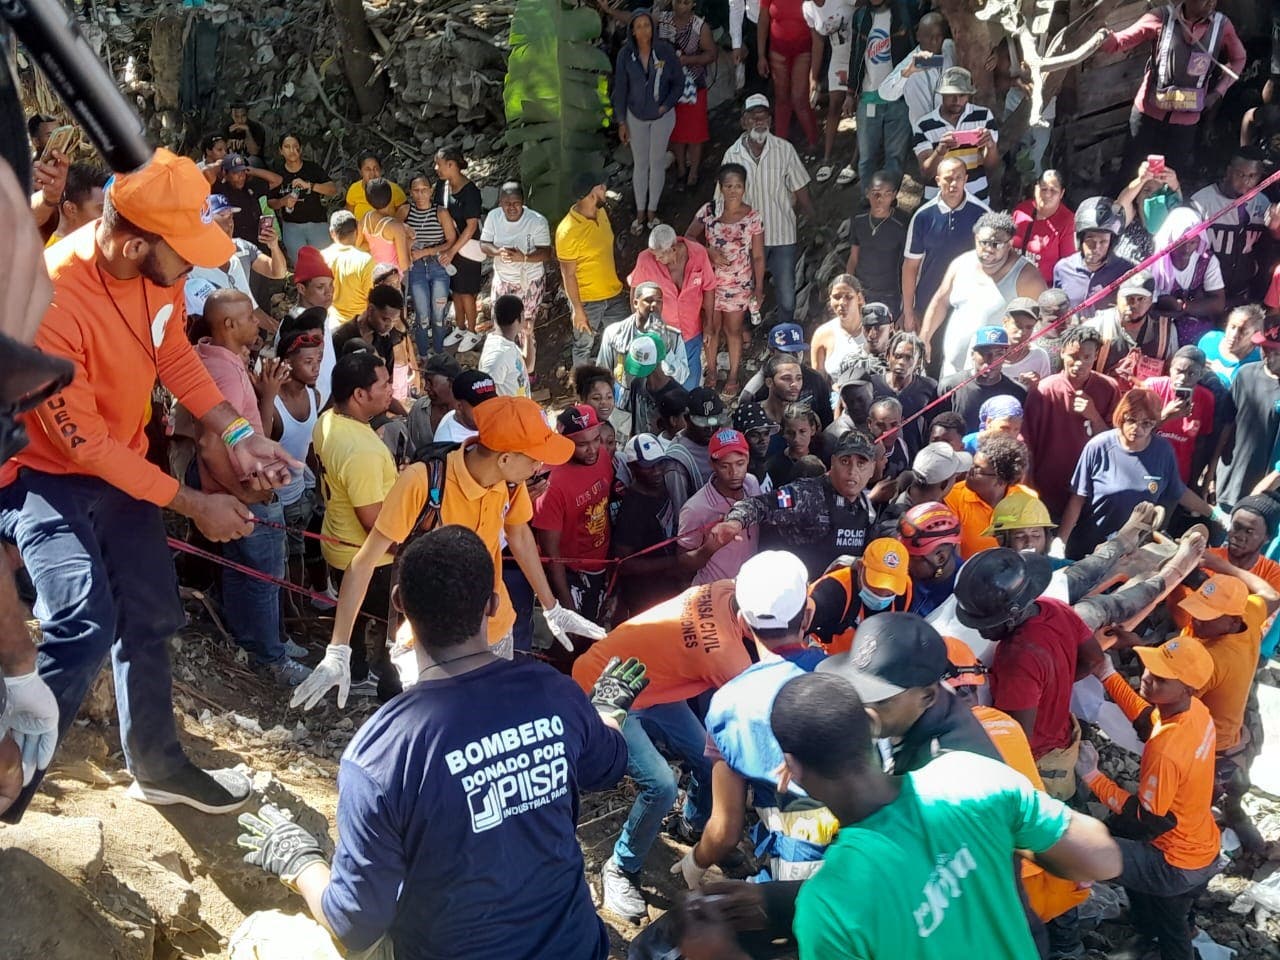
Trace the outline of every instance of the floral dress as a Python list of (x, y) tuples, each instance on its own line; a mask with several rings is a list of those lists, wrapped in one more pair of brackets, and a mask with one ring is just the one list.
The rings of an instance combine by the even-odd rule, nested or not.
[(755, 209), (737, 222), (729, 223), (719, 220), (713, 203), (707, 202), (696, 215), (705, 228), (704, 244), (709, 250), (713, 249), (729, 260), (728, 266), (713, 264), (717, 282), (714, 305), (716, 310), (733, 312), (744, 311), (755, 291), (754, 272), (751, 253), (753, 237), (763, 232), (762, 216)]

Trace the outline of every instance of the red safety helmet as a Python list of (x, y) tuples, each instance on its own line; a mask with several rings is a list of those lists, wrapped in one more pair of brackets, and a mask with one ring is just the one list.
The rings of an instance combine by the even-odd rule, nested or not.
[(942, 544), (959, 545), (961, 529), (960, 518), (943, 503), (934, 501), (920, 504), (907, 510), (898, 521), (899, 537), (910, 556), (925, 556)]

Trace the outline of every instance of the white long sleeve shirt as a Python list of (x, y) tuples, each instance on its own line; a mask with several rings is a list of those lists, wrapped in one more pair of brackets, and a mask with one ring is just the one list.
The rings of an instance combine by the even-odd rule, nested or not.
[(917, 70), (909, 77), (903, 77), (903, 70), (915, 62), (915, 57), (923, 50), (918, 45), (900, 62), (896, 64), (888, 76), (881, 82), (877, 92), (885, 101), (906, 100), (911, 125), (915, 128), (920, 119), (938, 108), (941, 104), (941, 99), (936, 93), (943, 70), (956, 65), (955, 42), (947, 38), (943, 43), (941, 53), (943, 61), (941, 66)]

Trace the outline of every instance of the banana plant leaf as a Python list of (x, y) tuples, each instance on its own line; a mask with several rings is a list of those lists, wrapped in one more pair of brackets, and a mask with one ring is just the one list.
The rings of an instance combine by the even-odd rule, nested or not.
[(600, 16), (592, 9), (565, 6), (562, 0), (518, 0), (509, 35), (510, 50), (503, 94), (508, 143), (521, 148), (521, 175), (530, 203), (555, 223), (574, 201), (570, 184), (578, 172), (602, 167), (604, 142), (602, 131), (607, 121), (607, 76), (611, 68), (608, 59), (596, 44), (600, 34)]

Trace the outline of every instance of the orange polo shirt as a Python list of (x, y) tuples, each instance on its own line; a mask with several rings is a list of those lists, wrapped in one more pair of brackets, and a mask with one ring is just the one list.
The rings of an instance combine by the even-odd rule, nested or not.
[(20, 466), (50, 474), (92, 475), (140, 500), (164, 506), (176, 496), (180, 483), (145, 458), (148, 446), (145, 430), (151, 411), (150, 396), (157, 378), (197, 420), (224, 399), (185, 336), (184, 281), (165, 289), (142, 277), (119, 281), (97, 265), (96, 220), (48, 248), (44, 257), (54, 288), (53, 301), (37, 333), (34, 343), (45, 352), (69, 359), (75, 365), (75, 377), (67, 387), (22, 418), (31, 440), (28, 446), (0, 469), (0, 486), (11, 484)]
[[(1172, 812), (1176, 819), (1175, 826), (1151, 841), (1170, 865), (1195, 871), (1213, 862), (1219, 854), (1220, 832), (1212, 813), (1216, 732), (1209, 710), (1199, 699), (1192, 698), (1189, 709), (1165, 721), (1157, 707), (1152, 714), (1152, 732), (1145, 744), (1140, 762), (1138, 800), (1142, 807), (1160, 817)], [(1104, 683), (1107, 693), (1131, 721), (1150, 706), (1119, 674), (1112, 674)], [(1131, 795), (1099, 771), (1086, 781), (1097, 797), (1114, 812), (1121, 811)]]
[(574, 664), (572, 676), (584, 691), (590, 691), (611, 657), (635, 657), (645, 664), (650, 683), (634, 702), (635, 709), (684, 700), (724, 685), (752, 664), (733, 608), (734, 582), (730, 579), (692, 587), (678, 596), (620, 624), (603, 639), (592, 645)]
[[(466, 447), (475, 443), (474, 438), (462, 449), (449, 453), (446, 459), (445, 482), (439, 521), (441, 525), (456, 524), (473, 530), (489, 549), (494, 566), (494, 589), (499, 601), (498, 609), (489, 622), (489, 641), (494, 644), (500, 642), (514, 627), (516, 615), (502, 579), (501, 534), (504, 529), (529, 523), (534, 515), (526, 484), (482, 486), (467, 470), (464, 454)], [(427, 502), (429, 483), (427, 464), (415, 462), (404, 469), (387, 495), (373, 529), (395, 543), (402, 543), (413, 533), (415, 525)]]
[[(995, 508), (968, 488), (966, 481), (958, 481), (945, 499), (945, 503), (959, 518), (961, 525), (960, 555), (964, 561), (980, 551), (998, 546), (996, 538), (982, 534), (990, 526)], [(1020, 491), (1036, 498), (1037, 492), (1021, 484), (1012, 484), (1007, 488), (1006, 497)]]
[[(1265, 604), (1259, 596), (1249, 595), (1243, 618), (1245, 628), (1240, 632), (1209, 640), (1196, 637), (1209, 653), (1214, 663), (1214, 671), (1210, 680), (1196, 695), (1209, 710), (1217, 730), (1217, 752), (1232, 750), (1239, 743), (1248, 698), (1257, 670), (1264, 624), (1267, 619)], [(1183, 628), (1182, 635), (1195, 637), (1192, 626)]]

